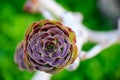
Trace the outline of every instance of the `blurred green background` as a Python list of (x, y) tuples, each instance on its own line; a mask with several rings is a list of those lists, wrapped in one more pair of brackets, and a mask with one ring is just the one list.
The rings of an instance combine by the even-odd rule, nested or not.
[[(17, 66), (14, 62), (14, 54), (17, 43), (23, 39), (26, 28), (32, 23), (39, 20), (44, 19), (41, 14), (30, 14), (23, 11), (23, 6), (25, 2), (25, 0), (12, 0), (14, 1), (8, 0), (0, 0), (0, 80), (30, 80), (34, 73), (33, 73), (26, 71), (20, 71)], [(62, 71), (61, 73), (57, 74), (52, 77), (52, 80), (120, 80), (120, 43), (119, 45), (118, 43), (103, 51), (98, 55), (92, 59), (84, 61), (81, 62), (79, 67), (76, 71), (70, 72), (66, 70)], [(114, 26), (112, 26), (109, 20), (101, 15), (97, 8), (97, 0), (57, 0), (60, 4), (64, 6), (67, 10), (72, 11), (82, 12), (84, 14), (84, 18), (83, 22), (88, 28), (96, 30), (109, 30), (113, 29)], [(94, 44), (89, 42), (85, 44), (83, 48), (85, 50), (89, 50)]]

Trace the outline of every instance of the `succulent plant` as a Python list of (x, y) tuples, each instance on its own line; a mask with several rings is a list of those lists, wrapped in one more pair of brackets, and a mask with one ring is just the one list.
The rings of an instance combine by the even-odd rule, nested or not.
[[(67, 27), (62, 25), (60, 22), (53, 20), (42, 20), (34, 23), (29, 27), (28, 28), (25, 35), (23, 47), (24, 51), (23, 55), (24, 59), (24, 62), (26, 66), (27, 64), (27, 69), (30, 70), (38, 70), (43, 71), (47, 73), (53, 74), (57, 73), (62, 70), (67, 66), (73, 63), (76, 58), (77, 58), (78, 52), (77, 47), (75, 43), (76, 43), (76, 38), (75, 34), (71, 29)], [(21, 63), (16, 63), (19, 64)], [(21, 65), (20, 67), (22, 67)], [(18, 60), (19, 62), (19, 59)]]
[(21, 70), (27, 69), (27, 66), (24, 61), (24, 58), (23, 53), (24, 55), (23, 46), (23, 42), (24, 41), (20, 42), (17, 46), (15, 53), (15, 55), (14, 60), (17, 65), (18, 65)]

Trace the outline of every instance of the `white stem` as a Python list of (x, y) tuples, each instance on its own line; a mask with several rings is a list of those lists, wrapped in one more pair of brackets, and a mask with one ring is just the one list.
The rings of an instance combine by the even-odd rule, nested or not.
[(54, 18), (50, 12), (43, 7), (39, 7), (38, 10), (46, 19), (54, 19)]
[(86, 29), (88, 33), (88, 41), (94, 42), (95, 43), (99, 43), (96, 45), (88, 51), (87, 52), (83, 51), (82, 50), (83, 54), (82, 52), (80, 56), (79, 56), (81, 59), (82, 60), (90, 59), (97, 55), (98, 54), (105, 49), (109, 47), (113, 44), (117, 42), (120, 42), (119, 36), (120, 38), (120, 32), (117, 30), (102, 32), (104, 31), (94, 31)]
[(57, 3), (53, 0), (39, 0), (41, 6), (45, 7), (47, 9), (51, 12), (58, 17), (60, 17), (65, 11), (63, 7), (62, 8), (59, 4), (55, 4)]
[(51, 79), (51, 75), (43, 72), (38, 71), (38, 73), (37, 71), (31, 80), (50, 80)]
[(97, 55), (98, 54), (103, 50), (107, 48), (116, 42), (117, 42), (117, 38), (110, 38), (110, 39), (105, 41), (105, 42), (98, 44), (91, 49), (87, 52), (86, 53), (84, 57), (84, 59), (90, 59)]
[(90, 33), (87, 35), (89, 35), (89, 39), (88, 37), (89, 41), (90, 41), (98, 43), (102, 43), (109, 39), (114, 38), (118, 38), (119, 34), (118, 30), (108, 31), (94, 31), (90, 30), (86, 32)]

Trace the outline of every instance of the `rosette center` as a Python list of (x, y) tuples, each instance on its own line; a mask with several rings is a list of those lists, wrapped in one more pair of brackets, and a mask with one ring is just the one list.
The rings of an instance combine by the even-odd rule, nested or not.
[(56, 51), (56, 47), (55, 44), (48, 42), (46, 45), (46, 51), (52, 53)]

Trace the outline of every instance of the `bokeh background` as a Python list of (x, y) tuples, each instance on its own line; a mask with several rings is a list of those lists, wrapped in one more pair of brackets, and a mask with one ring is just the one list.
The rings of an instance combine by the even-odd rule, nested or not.
[[(24, 36), (25, 31), (28, 26), (32, 23), (39, 20), (44, 19), (44, 17), (40, 14), (32, 14), (28, 13), (23, 10), (23, 6), (25, 2), (25, 0), (0, 0), (0, 80), (30, 80), (31, 78), (34, 74), (34, 72), (22, 71), (19, 70), (17, 66), (14, 62), (14, 54), (16, 46), (19, 41), (21, 41)], [(52, 77), (52, 80), (120, 80), (120, 44), (118, 43), (115, 44), (109, 48), (101, 52), (100, 54), (93, 58), (89, 60), (83, 61), (81, 62), (79, 67), (76, 71), (70, 72), (66, 70), (62, 71), (61, 73), (57, 74)], [(79, 12), (83, 13), (84, 17), (83, 24), (87, 26), (89, 28), (94, 30), (105, 31), (114, 29), (114, 27), (108, 19), (102, 15), (98, 9), (97, 4), (97, 0), (55, 0), (59, 3), (67, 9), (67, 10), (72, 11)], [(84, 45), (83, 49), (87, 51), (88, 50), (93, 46), (96, 44), (89, 42)]]

